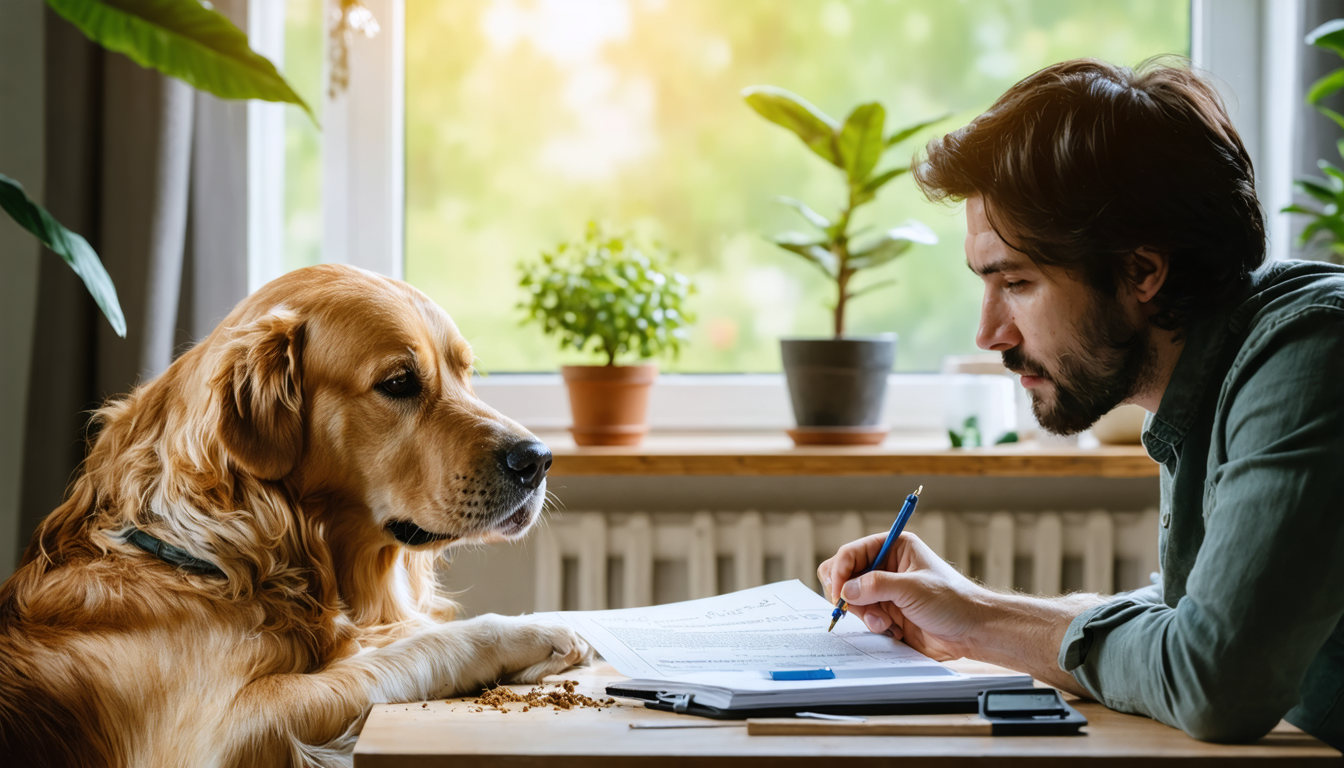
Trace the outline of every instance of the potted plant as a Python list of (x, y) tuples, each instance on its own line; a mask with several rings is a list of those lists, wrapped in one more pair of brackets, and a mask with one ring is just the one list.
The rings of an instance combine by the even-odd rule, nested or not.
[(888, 375), (895, 361), (896, 335), (891, 333), (868, 337), (845, 336), (846, 309), (852, 300), (895, 282), (889, 279), (855, 287), (857, 273), (892, 262), (915, 244), (935, 244), (939, 239), (926, 225), (913, 220), (857, 243), (858, 232), (850, 231), (856, 209), (873, 201), (884, 186), (908, 172), (907, 165), (878, 172), (879, 161), (891, 148), (945, 116), (884, 134), (886, 113), (880, 102), (860, 103), (841, 124), (795, 94), (772, 86), (755, 86), (741, 92), (748, 105), (765, 118), (792, 131), (812, 151), (834, 166), (845, 179), (846, 197), (834, 218), (826, 218), (801, 201), (781, 196), (778, 201), (796, 210), (816, 233), (785, 232), (772, 237), (773, 243), (813, 264), (834, 284), (833, 335), (830, 339), (782, 338), (781, 354), (798, 429), (788, 432), (796, 443), (872, 444), (881, 442), (888, 428), (880, 423)]
[(647, 407), (649, 391), (658, 373), (652, 362), (618, 365), (620, 358), (647, 361), (666, 353), (676, 355), (687, 338), (689, 326), (695, 319), (683, 309), (687, 298), (695, 290), (687, 278), (667, 267), (671, 255), (655, 243), (642, 243), (628, 233), (609, 235), (591, 221), (582, 240), (562, 243), (535, 262), (519, 264), (520, 282), (528, 297), (518, 306), (527, 312), (527, 320), (541, 324), (544, 333), (557, 336), (562, 348), (598, 354), (605, 358), (605, 365), (566, 365), (561, 368), (570, 399), (573, 422), (572, 433), (578, 445), (638, 445), (647, 431)]
[[(1344, 263), (1344, 170), (1325, 159), (1319, 159), (1316, 166), (1325, 174), (1325, 178), (1300, 178), (1293, 183), (1297, 191), (1309, 195), (1322, 205), (1319, 210), (1295, 203), (1282, 208), (1281, 212), (1303, 214), (1311, 219), (1299, 236), (1298, 245), (1304, 247), (1316, 241), (1318, 247), (1331, 262)], [(1336, 68), (1320, 78), (1310, 87), (1305, 99), (1307, 103), (1338, 124), (1344, 127), (1344, 116), (1322, 103), (1327, 98), (1344, 89), (1344, 68)], [(1306, 43), (1344, 56), (1344, 19), (1334, 19), (1317, 27), (1306, 36)], [(1344, 139), (1335, 145), (1344, 157)]]

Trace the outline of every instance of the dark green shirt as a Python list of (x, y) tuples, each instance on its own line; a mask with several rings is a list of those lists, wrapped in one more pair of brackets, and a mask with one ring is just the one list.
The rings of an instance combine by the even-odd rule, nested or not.
[(1338, 748), (1344, 745), (1344, 422), (1344, 268), (1313, 262), (1275, 262), (1257, 271), (1242, 301), (1190, 323), (1185, 345), (1157, 413), (1149, 417), (1142, 439), (1148, 452), (1161, 466), (1160, 585), (1121, 595), (1078, 616), (1069, 627), (1059, 652), (1059, 664), (1099, 701), (1116, 710), (1147, 715), (1207, 741), (1251, 741), (1265, 734), (1282, 718)]

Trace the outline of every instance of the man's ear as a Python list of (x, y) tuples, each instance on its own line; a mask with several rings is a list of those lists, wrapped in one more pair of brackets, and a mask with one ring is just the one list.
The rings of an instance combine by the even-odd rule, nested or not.
[(247, 325), (233, 329), (211, 383), (211, 390), (219, 406), (219, 439), (239, 467), (261, 479), (279, 479), (292, 471), (303, 449), (303, 426), (300, 360), (304, 327), (294, 314), (285, 310), (277, 310)]
[(1126, 266), (1128, 281), (1137, 299), (1142, 303), (1149, 303), (1157, 294), (1165, 283), (1169, 267), (1169, 257), (1163, 252), (1145, 246), (1137, 249), (1127, 257)]

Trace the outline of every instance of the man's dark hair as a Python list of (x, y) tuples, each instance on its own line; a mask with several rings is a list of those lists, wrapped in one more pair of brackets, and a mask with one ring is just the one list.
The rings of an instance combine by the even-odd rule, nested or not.
[(912, 162), (913, 177), (929, 199), (940, 202), (982, 195), (991, 225), (1004, 241), (1042, 265), (1065, 267), (1110, 296), (1126, 278), (1126, 257), (1144, 245), (1165, 254), (1170, 261), (1167, 279), (1155, 299), (1154, 325), (1170, 331), (1186, 326), (1189, 316), (1226, 301), (1264, 259), (1264, 223), (1256, 196), (1252, 163), (1215, 90), (1186, 67), (1169, 65), (1167, 58), (1148, 60), (1133, 70), (1090, 59), (1066, 61), (1035, 72), (1009, 89), (989, 110), (964, 127), (928, 143), (924, 158)]

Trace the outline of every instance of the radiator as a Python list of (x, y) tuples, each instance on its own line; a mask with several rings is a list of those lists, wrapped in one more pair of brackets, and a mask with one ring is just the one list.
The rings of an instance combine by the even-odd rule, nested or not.
[[(656, 513), (554, 512), (536, 535), (536, 610), (589, 610), (641, 606), (716, 595), (793, 577), (816, 589), (816, 567), (845, 543), (888, 528), (896, 512), (887, 513), (833, 512), (760, 513), (755, 511), (733, 512)], [(1110, 593), (1148, 585), (1149, 574), (1157, 570), (1158, 513), (1152, 509), (1140, 512), (946, 512), (919, 510), (908, 528), (959, 570), (991, 587), (1047, 595), (1078, 591)]]

